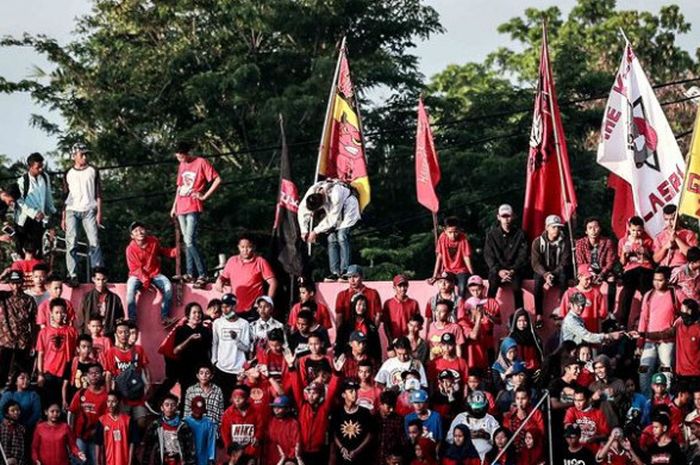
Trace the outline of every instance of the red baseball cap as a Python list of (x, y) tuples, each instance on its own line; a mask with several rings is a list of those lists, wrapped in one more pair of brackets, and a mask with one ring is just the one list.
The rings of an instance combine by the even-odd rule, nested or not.
[(408, 280), (406, 276), (402, 274), (399, 274), (393, 277), (393, 286), (397, 286), (403, 283), (408, 284)]
[(579, 264), (577, 268), (577, 272), (579, 276), (584, 276), (588, 277), (592, 276), (592, 273), (589, 264)]

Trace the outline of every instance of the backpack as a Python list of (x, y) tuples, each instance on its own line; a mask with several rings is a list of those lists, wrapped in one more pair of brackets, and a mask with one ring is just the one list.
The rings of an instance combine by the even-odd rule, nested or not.
[[(28, 193), (29, 187), (30, 182), (28, 173), (26, 173), (22, 176), (23, 182), (22, 200), (23, 199), (25, 199)], [(48, 175), (44, 172), (42, 172), (41, 175), (45, 182), (49, 190), (50, 190), (50, 185)]]
[(115, 385), (118, 392), (127, 400), (138, 400), (142, 398), (145, 392), (145, 382), (144, 382), (141, 370), (138, 366), (138, 355), (134, 352), (132, 356), (131, 364), (115, 377)]

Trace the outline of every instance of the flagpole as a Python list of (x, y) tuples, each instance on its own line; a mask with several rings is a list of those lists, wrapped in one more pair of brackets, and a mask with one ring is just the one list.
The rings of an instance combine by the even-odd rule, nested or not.
[(435, 250), (437, 250), (438, 240), (438, 225), (437, 214), (436, 212), (432, 212), (434, 238)]
[[(550, 115), (552, 122), (552, 127), (557, 157), (560, 182), (560, 185), (564, 199), (565, 205), (569, 205), (569, 200), (565, 186), (561, 150), (554, 109), (552, 91), (548, 93)], [(573, 215), (570, 215), (567, 222), (571, 249), (571, 254), (574, 277), (577, 273), (575, 246), (572, 223), (573, 221)], [(543, 22), (543, 32), (544, 50), (547, 54), (548, 60), (547, 78), (550, 79), (550, 91), (553, 87), (553, 79), (551, 67), (551, 62), (549, 59), (546, 25), (546, 18)]]
[(314, 183), (318, 181), (321, 161), (323, 154), (328, 148), (325, 144), (327, 130), (329, 126), (329, 122), (332, 116), (331, 113), (334, 103), (339, 72), (343, 55), (345, 54), (346, 38), (347, 37), (343, 36), (340, 47), (338, 58), (333, 77), (332, 86), (331, 84), (327, 107), (323, 125), (315, 173), (314, 179)]
[[(280, 128), (280, 133), (283, 145), (286, 145), (286, 141), (284, 129), (284, 122), (282, 113), (278, 113), (278, 117)], [(278, 220), (277, 215), (278, 206), (276, 206), (276, 211), (275, 222), (273, 225), (272, 232), (273, 238), (276, 232), (277, 220)], [(280, 174), (280, 180), (278, 190), (278, 196), (281, 191), (282, 183), (282, 177)], [(279, 203), (279, 197), (278, 200)]]

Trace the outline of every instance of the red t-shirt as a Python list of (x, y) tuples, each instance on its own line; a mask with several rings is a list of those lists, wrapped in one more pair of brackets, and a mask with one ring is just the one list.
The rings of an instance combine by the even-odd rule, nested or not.
[(250, 260), (244, 261), (237, 255), (229, 258), (222, 272), (221, 277), (229, 282), (232, 292), (238, 299), (236, 313), (241, 313), (249, 311), (255, 305), (255, 300), (263, 294), (263, 282), (274, 277), (274, 274), (268, 262), (261, 256), (255, 256)]
[(625, 239), (618, 242), (618, 254), (620, 258), (627, 252), (632, 252), (623, 268), (625, 272), (641, 266), (652, 270), (653, 264), (651, 260), (653, 245), (653, 241), (648, 237), (643, 237), (632, 242), (628, 242), (627, 236)]
[(696, 323), (686, 326), (679, 317), (674, 324), (676, 330), (675, 345), (676, 374), (683, 376), (700, 376), (700, 324)]
[[(482, 349), (491, 348), (495, 348), (494, 333), (494, 326), (501, 323), (500, 305), (494, 298), (483, 298), (486, 302), (480, 306), (485, 314), (481, 320), (479, 334), (479, 344), (483, 346)], [(469, 316), (472, 309), (468, 299), (465, 300), (461, 299), (457, 307), (457, 319), (460, 321)], [(471, 325), (469, 329), (471, 330)]]
[(488, 354), (487, 350), (489, 347), (493, 348), (493, 339), (492, 324), (490, 334), (484, 331), (484, 323), (487, 319), (482, 317), (479, 333), (476, 339), (467, 338), (467, 335), (474, 329), (475, 322), (469, 317), (459, 320), (458, 324), (462, 329), (465, 336), (465, 350), (463, 354), (471, 367), (477, 367), (486, 370), (489, 366)]
[(431, 358), (433, 358), (440, 355), (441, 351), (440, 346), (440, 342), (441, 338), (444, 333), (450, 333), (454, 335), (456, 340), (456, 345), (460, 346), (465, 343), (464, 333), (462, 327), (455, 323), (445, 323), (443, 328), (437, 328), (437, 322), (432, 322), (429, 327), (427, 340), (430, 350)]
[(263, 435), (263, 417), (255, 407), (250, 406), (244, 413), (232, 405), (223, 413), (221, 428), (221, 437), (227, 449), (233, 442), (245, 447), (245, 453), (252, 456), (258, 456), (260, 443)]
[(299, 422), (294, 418), (286, 418), (272, 418), (269, 423), (266, 429), (265, 454), (270, 464), (277, 464), (281, 458), (277, 447), (281, 448), (285, 458), (295, 459), (296, 445), (300, 443), (301, 436)]
[(410, 317), (416, 314), (420, 314), (419, 304), (415, 299), (409, 298), (401, 301), (395, 296), (384, 302), (382, 316), (384, 324), (390, 327), (392, 336), (395, 338), (408, 335), (408, 322)]
[(379, 408), (380, 401), (379, 400), (382, 389), (375, 385), (367, 388), (362, 388), (358, 389), (357, 393), (358, 399), (358, 405), (367, 409), (373, 414), (377, 413)]
[(456, 273), (467, 273), (468, 271), (465, 262), (465, 258), (470, 257), (471, 253), (471, 249), (466, 234), (459, 232), (455, 241), (450, 240), (444, 231), (439, 237), (435, 253), (440, 255), (442, 263), (442, 271)]
[(199, 212), (203, 211), (203, 202), (192, 197), (193, 193), (205, 194), (206, 183), (213, 181), (219, 176), (211, 164), (205, 158), (197, 157), (189, 161), (182, 161), (179, 165), (177, 177), (177, 191), (175, 204), (176, 214), (181, 215), (194, 212)]
[[(50, 299), (45, 300), (38, 306), (37, 311), (36, 320), (36, 324), (42, 326), (48, 326), (50, 322), (50, 308), (49, 306), (52, 298), (48, 298)], [(75, 319), (75, 312), (74, 308), (72, 304), (69, 300), (65, 299), (67, 309), (67, 318), (66, 325), (72, 326)]]
[(583, 411), (579, 410), (572, 406), (567, 409), (564, 420), (564, 424), (577, 424), (581, 430), (581, 442), (587, 445), (595, 453), (599, 449), (598, 445), (593, 442), (594, 438), (601, 436), (605, 437), (610, 433), (610, 429), (608, 425), (606, 417), (600, 409), (591, 407)]
[[(332, 322), (330, 316), (330, 312), (327, 306), (320, 302), (316, 301), (316, 308), (315, 319), (318, 324), (327, 329), (330, 329), (332, 326)], [(299, 314), (301, 303), (295, 303), (290, 311), (288, 319), (288, 325), (292, 328), (296, 328), (297, 318), (298, 312)]]
[(37, 352), (43, 353), (43, 371), (58, 377), (64, 377), (67, 366), (71, 361), (76, 348), (77, 334), (76, 329), (70, 326), (53, 327), (49, 325), (40, 330), (37, 341)]
[[(664, 257), (658, 265), (674, 267), (687, 263), (687, 258), (674, 244), (674, 247), (667, 251)], [(684, 242), (690, 247), (697, 246), (697, 237), (694, 232), (686, 229), (681, 229), (676, 231), (676, 236)], [(664, 229), (654, 238), (653, 245), (653, 250), (657, 251), (663, 248), (667, 241), (671, 233), (668, 230)]]
[(94, 358), (100, 363), (104, 366), (104, 357), (107, 351), (113, 346), (111, 339), (105, 336), (92, 337), (93, 346), (93, 350)]
[(572, 295), (576, 293), (581, 293), (585, 296), (587, 301), (581, 316), (585, 327), (590, 331), (596, 333), (600, 332), (600, 322), (607, 317), (607, 306), (606, 301), (598, 289), (593, 287), (586, 291), (582, 291), (575, 287), (567, 290), (562, 297), (560, 307), (560, 315), (563, 319), (569, 311), (569, 301)]
[[(148, 366), (149, 361), (143, 347), (139, 345), (135, 345), (129, 351), (124, 351), (114, 346), (107, 350), (104, 357), (104, 367), (106, 371), (110, 372), (113, 377), (117, 376), (130, 365), (135, 362), (138, 368), (144, 369)], [(128, 405), (135, 406), (142, 405), (145, 399), (133, 400), (129, 400), (125, 399), (124, 402)]]
[(69, 463), (69, 449), (75, 456), (80, 452), (77, 446), (75, 438), (67, 423), (62, 423), (52, 424), (47, 421), (39, 423), (36, 428), (31, 443), (31, 455), (33, 463), (39, 462), (43, 465), (65, 465)]
[(129, 432), (130, 419), (128, 415), (124, 414), (119, 414), (115, 419), (109, 414), (104, 414), (99, 419), (102, 433), (101, 438), (96, 440), (104, 447), (105, 461), (105, 465), (128, 465), (130, 430)]
[(92, 391), (88, 388), (77, 392), (74, 396), (68, 409), (73, 415), (75, 419), (73, 426), (73, 430), (76, 437), (89, 441), (92, 440), (98, 420), (106, 412), (108, 391), (104, 388), (97, 392)]

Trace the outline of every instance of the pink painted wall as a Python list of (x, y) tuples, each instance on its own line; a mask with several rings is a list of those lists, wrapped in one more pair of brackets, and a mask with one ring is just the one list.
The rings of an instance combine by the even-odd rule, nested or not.
[[(141, 342), (150, 360), (152, 373), (155, 380), (160, 380), (163, 375), (164, 367), (163, 358), (156, 352), (167, 331), (160, 325), (160, 312), (161, 296), (157, 291), (150, 289), (139, 296), (138, 303), (138, 324), (141, 331)], [(500, 289), (496, 297), (500, 304), (503, 324), (495, 328), (496, 340), (507, 334), (507, 323), (514, 310), (513, 294), (509, 289)], [(409, 287), (409, 295), (418, 301), (422, 312), (429, 300), (437, 291), (436, 287), (430, 285), (425, 281), (411, 281)], [(317, 297), (333, 311), (336, 293), (348, 286), (343, 283), (319, 283)], [(552, 291), (546, 295), (544, 312), (545, 316), (545, 326), (541, 334), (542, 338), (545, 342), (555, 329), (553, 323), (549, 316), (558, 304), (557, 291)], [(198, 302), (204, 307), (212, 298), (218, 298), (222, 295), (212, 290), (196, 290), (185, 285), (183, 303)], [(90, 290), (90, 286), (84, 285), (74, 289), (64, 286), (63, 297), (71, 301), (75, 308), (79, 308), (83, 295)], [(383, 302), (394, 295), (391, 281), (366, 282), (369, 287), (377, 289)], [(531, 309), (535, 307), (532, 292), (532, 281), (525, 281), (524, 286), (525, 293), (524, 300), (526, 308)], [(121, 297), (126, 308), (125, 284), (119, 283), (110, 285), (110, 289)], [(182, 316), (184, 305), (173, 307), (171, 314), (175, 316)], [(383, 330), (380, 330), (383, 348), (387, 344)], [(636, 306), (632, 309), (632, 322), (637, 311)], [(331, 340), (334, 340), (335, 331), (331, 330)]]

